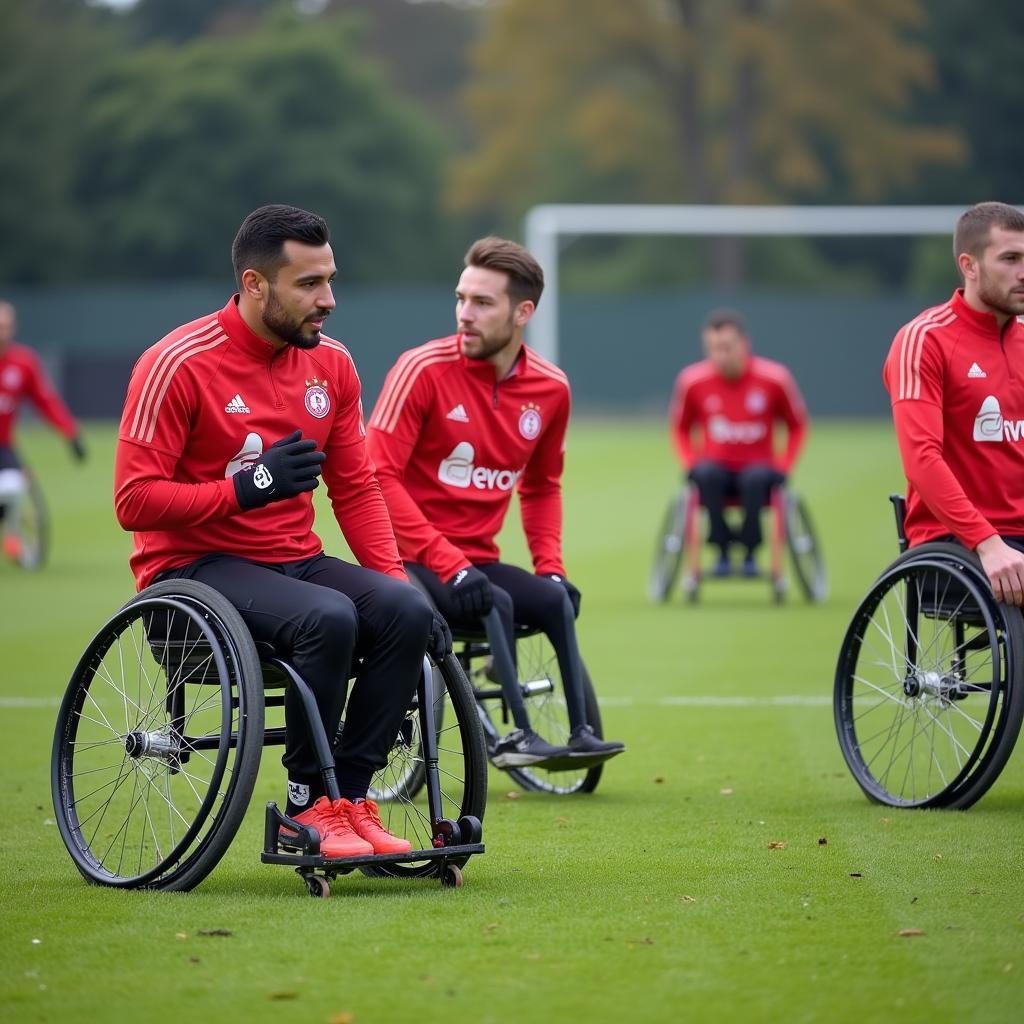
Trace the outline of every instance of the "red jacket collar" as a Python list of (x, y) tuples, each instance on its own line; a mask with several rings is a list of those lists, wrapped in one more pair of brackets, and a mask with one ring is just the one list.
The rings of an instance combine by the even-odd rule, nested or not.
[(488, 360), (472, 359), (468, 358), (462, 351), (462, 335), (456, 335), (463, 368), (469, 373), (484, 380), (490, 384), (500, 384), (527, 373), (532, 369), (532, 354), (527, 345), (523, 344), (509, 372), (501, 381), (497, 381), (494, 366)]
[(251, 331), (241, 316), (238, 306), (239, 295), (235, 293), (218, 315), (219, 322), (234, 343), (257, 360), (268, 363), (277, 355), (288, 351), (290, 345), (281, 350), (275, 350), (271, 344)]
[(990, 313), (976, 310), (965, 301), (963, 294), (963, 289), (956, 289), (950, 301), (951, 308), (956, 315), (972, 326), (978, 333), (990, 335), (997, 340), (1006, 336), (1011, 332), (1024, 330), (1024, 326), (1017, 317), (1011, 317), (1001, 332), (995, 316)]

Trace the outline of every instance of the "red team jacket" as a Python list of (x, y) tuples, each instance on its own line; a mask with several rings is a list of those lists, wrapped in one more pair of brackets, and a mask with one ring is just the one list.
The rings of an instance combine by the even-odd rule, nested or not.
[(32, 401), (41, 414), (68, 440), (74, 439), (78, 431), (74, 418), (59, 396), (52, 388), (37, 356), (30, 348), (11, 341), (0, 358), (0, 447), (9, 447), (13, 444), (14, 424), (20, 404), (26, 398)]
[(368, 426), (368, 445), (389, 507), (402, 559), (423, 564), (445, 581), (466, 564), (494, 562), (500, 557), (495, 538), (503, 522), (514, 488), (518, 488), (523, 525), (536, 572), (564, 574), (561, 547), (562, 511), (561, 482), (565, 436), (570, 410), (570, 390), (565, 373), (524, 345), (511, 373), (499, 382), (490, 362), (465, 358), (457, 335), (426, 343), (403, 354), (388, 374)]
[(883, 378), (891, 398), (896, 433), (908, 483), (906, 530), (909, 542), (914, 545), (952, 534), (970, 549), (993, 534), (1024, 537), (1024, 323), (1013, 317), (1001, 333), (994, 316), (968, 307), (959, 289), (947, 303), (926, 310), (897, 333), (884, 366)]
[[(807, 416), (802, 397), (792, 376), (782, 364), (752, 355), (742, 374), (734, 379), (723, 377), (707, 359), (683, 368), (677, 377), (669, 417), (672, 436), (682, 464), (688, 469), (702, 459), (713, 461), (732, 471), (762, 462), (788, 474), (796, 460), (805, 437)], [(773, 442), (774, 424), (781, 419), (788, 429), (786, 448), (780, 456), (775, 453)], [(691, 434), (698, 425), (702, 436), (700, 446), (694, 447)]]
[(357, 372), (344, 345), (326, 337), (311, 351), (288, 345), (279, 352), (249, 330), (238, 312), (236, 295), (222, 310), (178, 328), (144, 353), (133, 369), (120, 428), (115, 470), (115, 506), (120, 525), (136, 532), (130, 563), (140, 590), (162, 571), (184, 565), (210, 552), (225, 552), (264, 562), (294, 561), (318, 554), (323, 546), (312, 530), (314, 514), (310, 492), (243, 513), (236, 500), (232, 475), (252, 463), (275, 441), (297, 429), (327, 454), (322, 473), (339, 526), (360, 564), (405, 580), (383, 498), (366, 451)]

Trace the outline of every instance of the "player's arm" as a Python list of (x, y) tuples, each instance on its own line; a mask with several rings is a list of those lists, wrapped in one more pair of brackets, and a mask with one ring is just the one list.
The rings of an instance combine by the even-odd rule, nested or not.
[(551, 422), (541, 435), (519, 481), (518, 489), (523, 529), (532, 558), (535, 574), (565, 576), (562, 551), (563, 506), (561, 482), (564, 464), (564, 448), (570, 410), (570, 397), (567, 389), (564, 399)]
[(362, 415), (359, 380), (354, 368), (349, 364), (351, 371), (344, 385), (325, 450), (326, 457), (323, 474), (336, 520), (350, 548), (361, 565), (403, 580), (407, 577), (400, 560), (394, 532), (382, 492), (368, 453)]
[(787, 433), (786, 446), (777, 461), (777, 467), (780, 472), (788, 476), (799, 457), (806, 440), (808, 417), (804, 401), (795, 380), (788, 370), (783, 369), (783, 375), (779, 385), (779, 417), (785, 425)]
[(83, 458), (85, 453), (80, 439), (78, 426), (72, 414), (53, 386), (36, 355), (31, 353), (26, 383), (26, 394), (40, 413), (70, 444), (75, 457), (79, 459)]
[[(391, 519), (402, 559), (426, 566), (442, 580), (448, 581), (460, 570), (468, 567), (470, 562), (463, 552), (430, 523), (404, 485), (405, 470), (424, 426), (430, 393), (428, 381), (420, 374), (397, 407), (393, 401), (398, 382), (398, 363), (388, 375), (367, 429), (367, 445)], [(383, 412), (386, 405), (389, 410), (399, 408), (399, 414), (385, 419)]]
[(114, 481), (114, 501), (117, 518), (123, 529), (130, 531), (172, 530), (195, 526), (242, 513), (231, 478), (200, 483), (177, 482), (174, 477), (181, 453), (166, 451), (119, 436), (115, 458)]
[(690, 469), (697, 460), (692, 441), (692, 434), (696, 421), (696, 408), (692, 398), (688, 372), (684, 369), (677, 377), (670, 406), (669, 416), (670, 436), (682, 466), (686, 469)]
[(179, 481), (176, 477), (178, 464), (187, 443), (196, 403), (193, 384), (182, 371), (174, 373), (158, 406), (147, 384), (160, 353), (151, 349), (137, 362), (130, 379), (118, 437), (114, 471), (114, 505), (119, 524), (126, 530), (141, 531), (187, 528), (242, 513), (233, 480), (228, 478), (198, 483)]

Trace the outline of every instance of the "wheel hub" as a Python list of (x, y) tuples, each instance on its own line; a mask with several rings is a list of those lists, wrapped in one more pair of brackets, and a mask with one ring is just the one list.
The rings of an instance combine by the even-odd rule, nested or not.
[(179, 745), (170, 737), (162, 733), (156, 732), (133, 731), (125, 736), (124, 743), (126, 752), (130, 757), (139, 758), (146, 756), (158, 758), (169, 761), (177, 759), (180, 752)]

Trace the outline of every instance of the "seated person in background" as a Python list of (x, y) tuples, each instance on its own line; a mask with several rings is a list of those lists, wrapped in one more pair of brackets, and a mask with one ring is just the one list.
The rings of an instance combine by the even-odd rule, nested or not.
[[(791, 373), (779, 363), (753, 355), (742, 315), (724, 308), (708, 314), (701, 334), (706, 358), (683, 369), (677, 377), (669, 415), (671, 435), (685, 472), (696, 486), (709, 518), (709, 542), (720, 550), (713, 574), (723, 576), (731, 574), (730, 546), (738, 542), (744, 550), (743, 575), (757, 576), (755, 553), (762, 540), (760, 511), (768, 502), (772, 488), (784, 482), (794, 466), (805, 439), (807, 416), (803, 400)], [(724, 509), (728, 499), (737, 499), (743, 509), (743, 522), (737, 535), (725, 520)], [(776, 452), (774, 441), (775, 423), (782, 421), (788, 434), (784, 452)], [(699, 427), (700, 440), (694, 445), (693, 432)]]
[(891, 398), (895, 429), (908, 486), (905, 530), (910, 545), (953, 538), (978, 555), (997, 599), (1013, 605), (1024, 605), (1024, 321), (1024, 212), (1002, 203), (984, 202), (969, 208), (957, 222), (952, 249), (963, 284), (946, 303), (927, 309), (896, 334), (882, 373)]
[[(514, 623), (543, 630), (555, 650), (564, 683), (571, 731), (567, 747), (554, 747), (532, 731), (522, 700), (516, 701), (517, 681), (505, 686), (516, 729), (499, 742), (491, 761), (500, 768), (579, 758), (593, 761), (624, 751), (623, 744), (598, 738), (585, 717), (581, 664), (575, 629), (581, 594), (567, 579), (562, 559), (562, 471), (571, 395), (565, 373), (523, 344), (523, 333), (543, 290), (543, 270), (527, 250), (511, 241), (490, 237), (478, 241), (469, 249), (456, 291), (457, 334), (406, 351), (390, 371), (369, 422), (368, 443), (408, 572), (427, 590), (442, 615), (453, 625), (479, 629), (482, 616), (496, 607), (510, 652), (515, 650)], [(495, 538), (503, 523), (514, 487), (518, 487), (523, 527), (533, 559), (534, 573), (500, 561)]]
[(0, 518), (4, 527), (3, 547), (4, 555), (15, 562), (21, 557), (23, 548), (19, 530), (19, 507), (27, 489), (27, 484), (20, 460), (14, 447), (14, 428), (20, 405), (27, 398), (36, 408), (65, 438), (75, 459), (81, 462), (85, 457), (85, 450), (74, 418), (49, 381), (36, 354), (30, 348), (15, 341), (16, 317), (14, 306), (0, 300)]
[[(335, 305), (332, 287), (336, 268), (326, 223), (317, 215), (289, 206), (260, 206), (242, 222), (231, 250), (239, 291), (220, 309), (178, 328), (142, 354), (132, 373), (120, 427), (115, 468), (115, 509), (122, 528), (135, 532), (131, 565), (139, 590), (156, 580), (193, 579), (220, 591), (238, 610), (255, 640), (269, 643), (289, 659), (314, 694), (327, 737), (334, 739), (344, 709), (345, 725), (334, 752), (340, 799), (329, 800), (299, 699), (290, 687), (285, 693), (287, 816), (319, 832), (321, 853), (330, 858), (408, 852), (411, 844), (383, 828), (376, 805), (366, 798), (373, 773), (384, 766), (418, 683), (427, 647), (437, 660), (450, 651), (450, 633), (403, 570), (382, 495), (366, 451), (358, 377), (347, 348), (320, 332)], [(315, 532), (312, 494), (322, 473), (339, 527), (360, 565), (326, 555)], [(295, 845), (296, 832), (281, 827), (281, 845)], [(346, 705), (348, 681), (354, 671), (355, 681)]]

